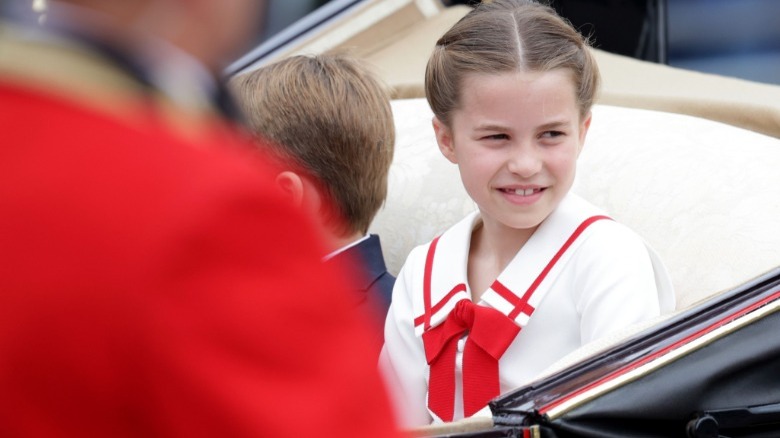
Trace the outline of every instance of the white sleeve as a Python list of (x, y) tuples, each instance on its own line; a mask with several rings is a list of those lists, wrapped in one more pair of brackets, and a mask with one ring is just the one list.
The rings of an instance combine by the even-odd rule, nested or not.
[(407, 428), (430, 424), (432, 420), (427, 409), (427, 379), (428, 367), (421, 338), (414, 335), (414, 311), (412, 301), (413, 293), (422, 293), (422, 273), (417, 274), (415, 267), (425, 262), (419, 260), (420, 247), (410, 254), (395, 283), (392, 295), (392, 299), (385, 325), (385, 342), (380, 357), (380, 368), (394, 403), (396, 412), (401, 425)]
[(648, 248), (643, 240), (631, 230), (621, 224), (605, 221), (606, 227), (601, 229), (582, 244), (574, 261), (577, 310), (581, 317), (580, 326), (582, 344), (617, 333), (634, 324), (657, 317), (661, 312), (660, 293), (656, 281), (656, 275)]

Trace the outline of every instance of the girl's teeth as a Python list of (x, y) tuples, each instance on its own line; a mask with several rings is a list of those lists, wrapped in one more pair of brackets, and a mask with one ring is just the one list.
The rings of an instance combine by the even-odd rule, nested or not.
[(537, 190), (533, 189), (516, 189), (515, 192), (515, 194), (523, 196), (529, 196), (533, 194)]

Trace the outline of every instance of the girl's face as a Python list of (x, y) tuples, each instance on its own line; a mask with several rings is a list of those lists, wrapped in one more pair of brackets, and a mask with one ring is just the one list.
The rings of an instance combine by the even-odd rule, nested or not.
[(434, 117), (434, 127), (440, 150), (452, 162), (458, 164), (462, 180), (469, 195), (479, 206), (486, 229), (511, 229), (532, 232), (554, 210), (573, 184), (576, 162), (590, 124), (590, 114), (581, 120), (575, 94), (574, 84), (567, 70), (554, 70), (548, 72), (484, 74), (470, 74), (463, 80), (460, 106), (452, 115), (449, 128)]

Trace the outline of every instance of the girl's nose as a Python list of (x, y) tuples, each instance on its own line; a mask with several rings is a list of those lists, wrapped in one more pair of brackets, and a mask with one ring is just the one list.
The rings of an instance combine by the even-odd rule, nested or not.
[(507, 167), (509, 171), (524, 178), (530, 177), (538, 173), (542, 168), (542, 159), (534, 147), (521, 145), (511, 149), (507, 163)]

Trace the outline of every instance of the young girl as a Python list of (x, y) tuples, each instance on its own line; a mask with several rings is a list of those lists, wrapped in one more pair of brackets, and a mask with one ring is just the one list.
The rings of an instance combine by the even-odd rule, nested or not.
[(382, 367), (399, 389), (408, 426), (468, 417), (485, 406), (490, 399), (529, 382), (547, 367), (581, 345), (674, 309), (673, 291), (667, 273), (653, 251), (637, 235), (570, 192), (577, 162), (591, 119), (591, 108), (599, 80), (598, 70), (582, 36), (550, 8), (527, 0), (497, 0), (477, 6), (438, 41), (426, 70), (426, 95), (434, 114), (433, 125), (440, 150), (447, 159), (458, 165), (464, 186), (479, 208), (439, 237), (412, 250), (396, 282), (386, 325)]

